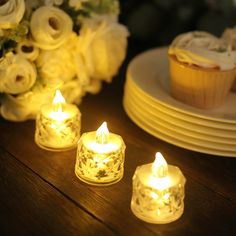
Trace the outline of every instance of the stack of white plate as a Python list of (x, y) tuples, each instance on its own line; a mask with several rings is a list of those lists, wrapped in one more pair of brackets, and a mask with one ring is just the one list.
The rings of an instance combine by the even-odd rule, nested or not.
[(198, 109), (179, 102), (170, 95), (169, 82), (169, 73), (167, 52), (167, 48), (158, 48), (143, 53), (132, 60), (128, 67), (123, 102), (125, 110), (130, 118), (140, 127), (156, 137), (173, 144), (190, 150), (222, 156), (236, 157), (236, 93), (230, 93), (227, 99), (223, 105), (216, 109)]

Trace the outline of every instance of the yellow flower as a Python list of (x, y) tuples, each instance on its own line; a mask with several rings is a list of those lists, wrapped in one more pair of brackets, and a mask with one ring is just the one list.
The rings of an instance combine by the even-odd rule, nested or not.
[(32, 41), (28, 40), (25, 40), (17, 44), (17, 49), (16, 47), (17, 54), (21, 55), (23, 57), (28, 60), (33, 61), (37, 58), (39, 53), (39, 49), (34, 45)]
[(16, 27), (17, 25), (21, 20), (24, 14), (25, 10), (25, 2), (22, 0), (10, 0), (6, 1), (3, 1), (2, 5), (1, 3), (0, 6), (0, 29), (8, 29)]
[(68, 38), (72, 31), (72, 21), (70, 17), (63, 11), (58, 8), (50, 6), (44, 6), (39, 8), (33, 13), (30, 24), (30, 28), (33, 39), (35, 43), (38, 47), (42, 49), (49, 50), (55, 49), (61, 46)]
[(73, 33), (72, 32), (69, 38), (63, 45), (56, 49), (52, 50), (41, 50), (37, 59), (36, 58), (36, 63), (38, 70), (39, 75), (42, 80), (43, 80), (45, 84), (55, 85), (59, 85), (74, 78), (76, 74), (76, 70), (74, 60), (74, 53), (75, 41), (78, 37)]
[(0, 85), (0, 91), (3, 92), (13, 94), (17, 94), (25, 92), (29, 90), (34, 84), (36, 80), (36, 75), (37, 77), (36, 70), (34, 64), (29, 61), (20, 55), (16, 55), (12, 53), (8, 53), (0, 65), (0, 78), (1, 76)]
[(96, 18), (92, 18), (83, 22), (78, 41), (77, 46), (77, 51), (79, 56), (82, 56), (84, 65), (86, 69), (89, 76), (93, 78), (102, 80), (111, 81), (112, 77), (117, 73), (120, 66), (125, 57), (126, 52), (128, 31), (124, 26), (116, 22), (115, 18), (107, 16), (108, 17)]

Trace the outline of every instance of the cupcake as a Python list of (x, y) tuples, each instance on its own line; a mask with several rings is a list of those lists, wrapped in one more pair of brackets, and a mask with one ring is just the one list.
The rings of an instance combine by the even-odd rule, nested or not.
[(199, 31), (195, 31), (182, 34), (175, 38), (169, 48), (168, 52), (170, 64), (171, 92), (173, 97), (182, 102), (192, 106), (205, 109), (218, 107), (224, 102), (229, 92), (234, 80), (236, 72), (235, 61), (235, 53), (232, 51), (230, 46), (222, 40), (208, 33)]
[[(232, 50), (236, 51), (236, 27), (232, 28), (227, 28), (223, 33), (221, 38), (232, 46)], [(232, 87), (232, 91), (236, 92), (236, 77), (235, 79)]]

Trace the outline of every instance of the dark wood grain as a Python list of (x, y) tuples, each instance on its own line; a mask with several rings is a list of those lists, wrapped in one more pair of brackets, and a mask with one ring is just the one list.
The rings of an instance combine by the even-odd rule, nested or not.
[(93, 235), (101, 233), (107, 235), (117, 235), (89, 214), (82, 210), (75, 204), (67, 199), (64, 195), (57, 191), (48, 183), (43, 180), (32, 171), (2, 149), (0, 149), (0, 174), (0, 218), (1, 220), (0, 235)]
[[(56, 191), (60, 191), (68, 199), (79, 206), (82, 210), (88, 212), (96, 219), (112, 230), (115, 234), (124, 235), (141, 235), (210, 235), (214, 233), (219, 235), (236, 235), (235, 227), (236, 195), (235, 182), (236, 178), (236, 159), (212, 156), (189, 151), (164, 142), (149, 135), (136, 126), (127, 116), (122, 107), (122, 80), (117, 80), (111, 85), (106, 85), (101, 93), (95, 96), (87, 96), (80, 107), (82, 114), (82, 132), (96, 130), (101, 123), (106, 120), (111, 131), (120, 134), (124, 139), (127, 147), (126, 151), (125, 172), (124, 178), (117, 184), (107, 187), (93, 187), (80, 182), (74, 175), (75, 155), (75, 150), (58, 153), (45, 151), (37, 147), (34, 142), (34, 122), (14, 123), (1, 120), (0, 127), (0, 144), (18, 160), (51, 185)], [(185, 206), (185, 212), (181, 219), (173, 223), (165, 225), (153, 225), (142, 222), (133, 215), (130, 209), (130, 203), (132, 191), (132, 176), (137, 166), (146, 163), (153, 161), (155, 153), (158, 150), (162, 152), (169, 163), (180, 167), (187, 179)]]
[[(102, 188), (108, 191), (104, 194), (99, 194), (99, 187), (92, 187), (81, 182), (77, 178), (74, 173), (75, 157), (75, 150), (66, 152), (57, 153), (45, 151), (36, 146), (33, 140), (33, 130), (34, 126), (33, 122), (27, 122), (25, 123), (7, 125), (3, 128), (15, 130), (15, 141), (7, 137), (7, 130), (4, 130), (6, 141), (2, 140), (6, 149), (11, 151), (12, 154), (44, 179), (59, 189), (67, 196), (79, 204), (97, 218), (99, 219), (109, 226), (115, 231), (117, 231), (124, 235), (135, 235), (137, 231), (132, 231), (134, 226), (143, 236), (144, 234), (152, 235), (151, 231), (147, 229), (148, 227), (143, 226), (133, 217), (124, 217), (124, 213), (126, 214), (129, 209), (124, 209), (118, 208), (119, 201), (123, 202), (126, 197), (119, 199), (119, 196), (111, 199), (110, 194), (118, 184), (113, 186)], [(24, 132), (24, 139), (19, 138), (22, 132)], [(132, 225), (132, 227), (127, 227), (127, 225)], [(24, 147), (23, 149), (18, 147)], [(122, 215), (120, 211), (123, 211)]]
[[(34, 134), (35, 126), (34, 121), (15, 123), (0, 119), (0, 235), (101, 235), (141, 236), (158, 235), (232, 235), (236, 235), (235, 225), (236, 221), (236, 158), (219, 157), (195, 152), (183, 149), (167, 143), (148, 134), (131, 121), (124, 111), (122, 103), (126, 67), (129, 57), (119, 74), (112, 84), (105, 84), (100, 94), (86, 96), (79, 107), (82, 114), (82, 132), (96, 130), (103, 121), (107, 120), (109, 130), (122, 136), (126, 144), (126, 150), (125, 171), (123, 179), (117, 184), (106, 187), (96, 187), (87, 185), (78, 180), (74, 173), (76, 150), (64, 152), (51, 152), (40, 149), (34, 142)], [(172, 223), (164, 225), (148, 224), (136, 218), (130, 210), (130, 203), (132, 192), (132, 176), (137, 166), (152, 162), (156, 151), (161, 151), (169, 164), (179, 166), (187, 180), (186, 186), (185, 209), (183, 216), (178, 220)]]

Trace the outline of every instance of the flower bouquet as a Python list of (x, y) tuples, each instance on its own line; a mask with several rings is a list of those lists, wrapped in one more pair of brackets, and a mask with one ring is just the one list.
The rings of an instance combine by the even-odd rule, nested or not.
[(67, 102), (79, 104), (82, 98), (87, 92), (96, 93), (100, 91), (102, 81), (110, 82), (118, 70), (125, 57), (128, 32), (125, 26), (118, 23), (119, 5), (118, 0), (5, 0), (0, 0), (0, 110), (1, 116), (8, 120), (17, 121), (21, 121), (29, 119), (34, 119), (40, 107), (51, 99), (56, 89), (60, 89)]

